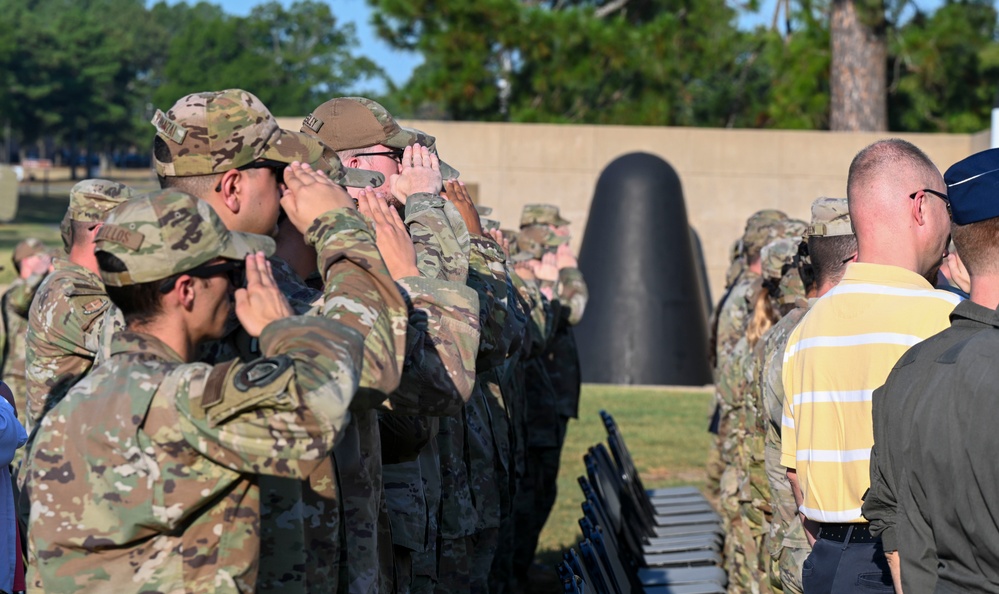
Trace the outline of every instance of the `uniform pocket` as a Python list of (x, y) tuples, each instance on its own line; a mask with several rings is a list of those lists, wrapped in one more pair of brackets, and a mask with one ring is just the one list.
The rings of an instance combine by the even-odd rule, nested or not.
[(857, 591), (890, 594), (894, 593), (894, 587), (890, 575), (883, 572), (871, 572), (867, 573), (859, 574), (856, 581)]

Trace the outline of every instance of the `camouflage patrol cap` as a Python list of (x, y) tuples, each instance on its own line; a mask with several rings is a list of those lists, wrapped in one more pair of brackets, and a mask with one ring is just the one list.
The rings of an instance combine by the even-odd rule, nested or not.
[(478, 214), (482, 217), (488, 216), (494, 212), (492, 208), (487, 206), (475, 205), (475, 208)]
[(52, 255), (52, 250), (36, 238), (28, 238), (18, 243), (13, 250), (12, 259), (15, 267), (19, 267), (22, 261), (29, 257), (40, 255)]
[(787, 220), (787, 215), (779, 210), (768, 209), (756, 212), (748, 219), (742, 239), (744, 253), (751, 261), (758, 257), (763, 247), (783, 234), (783, 228), (780, 223)]
[[(401, 126), (383, 106), (375, 101), (361, 97), (339, 97), (327, 101), (316, 108), (302, 121), (301, 132), (317, 138), (326, 148), (326, 153), (367, 148), (380, 144), (388, 147), (402, 149), (417, 143), (428, 148), (437, 156), (436, 138), (417, 129)], [(440, 169), (443, 179), (458, 179), (459, 172), (441, 160)]]
[(151, 122), (157, 130), (157, 136), (164, 141), (170, 152), (170, 161), (154, 160), (157, 174), (166, 177), (180, 177), (215, 174), (238, 168), (263, 158), (285, 164), (297, 161), (317, 167), (322, 156), (322, 146), (314, 139), (306, 135), (281, 129), (265, 105), (254, 94), (238, 89), (229, 89), (223, 91), (194, 93), (181, 98), (165, 114), (158, 109)]
[(494, 219), (489, 218), (485, 217), (481, 217), (481, 224), (484, 231), (499, 230), (500, 228), (500, 222)]
[(765, 246), (761, 251), (761, 273), (764, 278), (775, 280), (780, 279), (785, 272), (785, 266), (793, 266), (794, 257), (798, 254), (799, 245), (801, 241), (801, 237), (785, 237), (776, 239)]
[(848, 207), (848, 202), (846, 198), (836, 198), (820, 197), (813, 202), (811, 208), (811, 222), (806, 233), (810, 237), (827, 237), (849, 235), (854, 235)]
[(799, 219), (788, 219), (782, 222), (782, 230), (781, 237), (801, 237), (805, 235), (809, 227), (809, 224)]
[(511, 259), (515, 261), (521, 261), (531, 259), (539, 259), (553, 248), (566, 243), (569, 238), (557, 235), (544, 225), (530, 225), (521, 229), (517, 236), (516, 242), (517, 248), (517, 255)]
[(67, 253), (72, 243), (71, 221), (85, 222), (98, 222), (104, 219), (107, 212), (136, 195), (130, 187), (120, 183), (104, 179), (88, 179), (77, 183), (70, 191), (70, 202), (67, 212), (60, 225), (61, 236)]
[(560, 215), (558, 207), (550, 204), (529, 204), (524, 206), (520, 225), (522, 228), (530, 225), (552, 225), (557, 227), (569, 225), (570, 221), (563, 219)]
[(802, 237), (796, 236), (776, 239), (764, 247), (761, 251), (761, 273), (764, 278), (778, 286), (778, 302), (782, 304), (792, 304), (796, 299), (805, 296), (805, 288), (795, 263)]
[(176, 190), (165, 189), (136, 198), (112, 212), (97, 234), (95, 249), (115, 256), (125, 263), (126, 272), (100, 271), (106, 285), (119, 287), (161, 280), (191, 270), (216, 258), (242, 260), (248, 255), (261, 250), (270, 257), (276, 248), (273, 239), (260, 235), (229, 231), (209, 204), (190, 195)]

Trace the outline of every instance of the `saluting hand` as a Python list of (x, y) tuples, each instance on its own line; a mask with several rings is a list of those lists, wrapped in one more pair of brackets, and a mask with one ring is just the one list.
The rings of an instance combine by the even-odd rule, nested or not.
[(562, 244), (557, 248), (556, 253), (557, 265), (560, 270), (564, 268), (578, 268), (578, 262), (569, 245), (567, 244)]
[(532, 260), (534, 273), (538, 280), (547, 281), (557, 281), (559, 277), (559, 271), (558, 262), (555, 254), (551, 253), (543, 254), (541, 261)]
[(285, 297), (278, 288), (273, 276), (270, 263), (262, 251), (246, 256), (246, 287), (235, 290), (235, 308), (237, 317), (248, 334), (253, 337), (258, 337), (266, 326), (272, 322), (294, 315), (294, 313)]
[(320, 215), (337, 208), (353, 208), (354, 204), (346, 190), (329, 179), (324, 172), (314, 170), (307, 164), (295, 162), (286, 168), (284, 176), (287, 189), (281, 199), (282, 207), (295, 227), (305, 236), (309, 228)]
[(429, 193), (438, 194), (442, 188), (442, 178), (437, 155), (431, 153), (428, 148), (417, 144), (404, 148), (401, 173), (390, 176), (390, 186), (392, 194), (400, 203), (405, 204), (408, 196), (417, 193)]
[(463, 182), (455, 180), (448, 180), (444, 185), (445, 198), (455, 205), (467, 227), (471, 234), (480, 236), (483, 235), (480, 217)]
[(503, 250), (506, 260), (509, 260), (510, 256), (510, 242), (502, 232), (500, 229), (492, 229), (486, 232), (501, 248)]
[(395, 280), (411, 276), (420, 276), (416, 264), (416, 255), (414, 245), (406, 227), (395, 208), (391, 207), (370, 188), (366, 188), (358, 195), (358, 208), (360, 212), (371, 219), (375, 226), (376, 244), (385, 262), (391, 276)]

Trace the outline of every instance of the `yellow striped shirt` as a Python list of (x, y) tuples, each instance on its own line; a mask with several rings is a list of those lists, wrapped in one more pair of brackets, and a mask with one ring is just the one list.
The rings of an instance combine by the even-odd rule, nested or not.
[(899, 267), (852, 262), (839, 285), (817, 301), (790, 336), (785, 352), (782, 379), (786, 395), (782, 423), (781, 464), (796, 471), (804, 499), (800, 510), (811, 520), (834, 523), (862, 522), (861, 498), (870, 485), (869, 472), (870, 451), (873, 444), (871, 393), (883, 384), (896, 362), (909, 347), (949, 327), (949, 315), (960, 300), (956, 294), (936, 290), (918, 274)]

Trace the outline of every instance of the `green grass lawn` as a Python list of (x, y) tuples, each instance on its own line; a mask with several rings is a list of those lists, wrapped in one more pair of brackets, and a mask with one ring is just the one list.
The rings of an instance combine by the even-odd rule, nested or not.
[(562, 550), (573, 546), (581, 536), (577, 522), (581, 515), (582, 494), (576, 479), (586, 474), (582, 459), (588, 448), (599, 442), (606, 442), (606, 432), (598, 413), (604, 409), (613, 415), (634, 459), (646, 488), (686, 485), (694, 485), (702, 489), (706, 480), (706, 461), (711, 439), (706, 429), (712, 393), (708, 391), (682, 391), (674, 389), (610, 386), (593, 384), (583, 386), (578, 420), (571, 421), (562, 455), (558, 483), (558, 499), (541, 536), (538, 551), (538, 561), (552, 566), (560, 560)]

